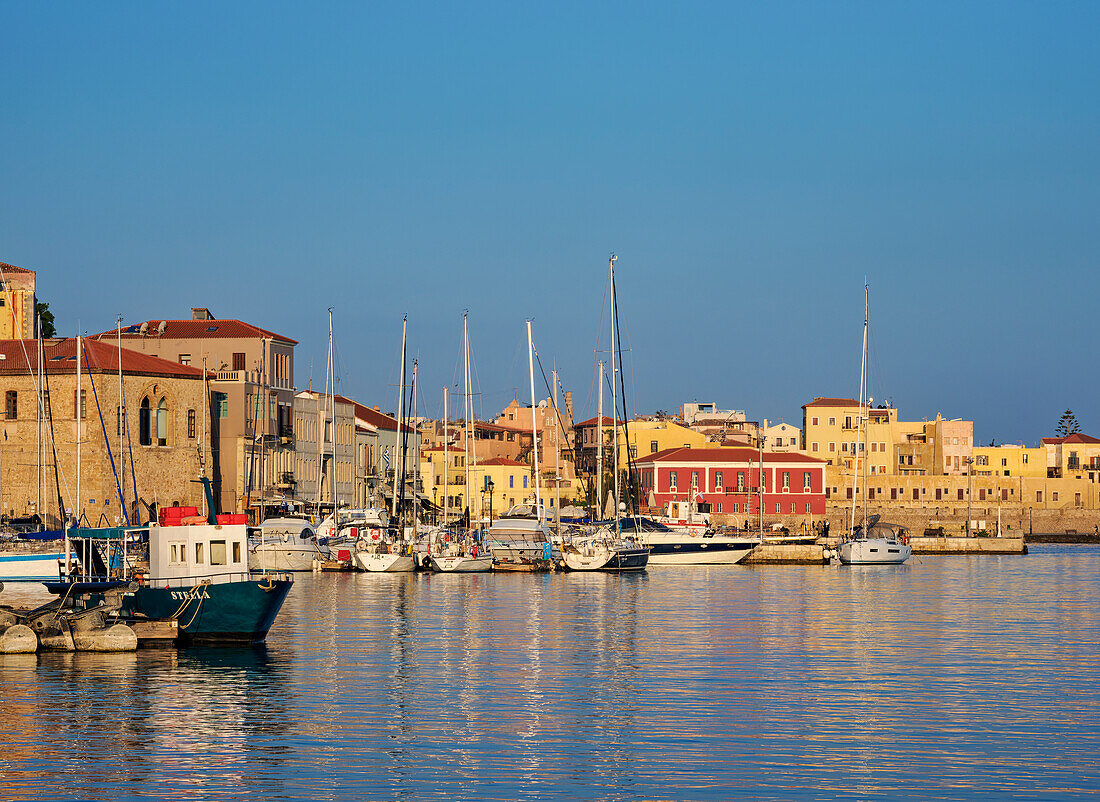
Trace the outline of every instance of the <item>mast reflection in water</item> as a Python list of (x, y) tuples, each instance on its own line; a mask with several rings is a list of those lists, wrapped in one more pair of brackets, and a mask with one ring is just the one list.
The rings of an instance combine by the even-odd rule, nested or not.
[(300, 577), (264, 649), (158, 651), (124, 655), (35, 655), (0, 657), (5, 717), (0, 733), (0, 798), (341, 799), (610, 799), (1075, 797), (1099, 793), (1100, 709), (1100, 549), (1038, 546), (1029, 557), (928, 558), (899, 568), (780, 567), (654, 568), (641, 575), (327, 574)]

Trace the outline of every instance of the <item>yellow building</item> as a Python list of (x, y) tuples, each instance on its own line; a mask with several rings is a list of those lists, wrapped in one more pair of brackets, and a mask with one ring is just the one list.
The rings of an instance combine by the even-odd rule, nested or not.
[[(633, 459), (673, 448), (698, 448), (706, 445), (706, 435), (665, 419), (652, 420), (634, 420), (627, 423), (625, 428), (619, 429), (619, 443), (622, 450), (625, 446), (629, 435), (630, 454)], [(610, 452), (605, 452), (605, 464), (609, 464)], [(620, 463), (625, 459), (625, 453), (620, 450)], [(606, 442), (610, 442), (610, 431), (608, 431)]]
[(0, 272), (3, 276), (0, 288), (0, 339), (31, 339), (35, 337), (34, 321), (35, 299), (35, 272), (5, 263), (0, 263)]
[(838, 398), (816, 398), (803, 407), (804, 453), (827, 460), (830, 465), (861, 475), (864, 470), (864, 454), (866, 454), (866, 472), (870, 475), (965, 475), (973, 444), (973, 421), (944, 419), (940, 414), (932, 421), (899, 421), (897, 408), (884, 407), (867, 409), (866, 434), (860, 431), (860, 403), (854, 399)]
[(1031, 448), (1020, 445), (1003, 445), (1001, 446), (975, 447), (972, 452), (973, 462), (972, 468), (974, 476), (1045, 477), (1047, 473), (1046, 456), (1046, 449), (1041, 447)]

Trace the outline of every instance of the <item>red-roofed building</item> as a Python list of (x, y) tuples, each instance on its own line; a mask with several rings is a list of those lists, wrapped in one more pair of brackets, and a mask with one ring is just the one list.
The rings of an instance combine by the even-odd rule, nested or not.
[[(695, 501), (703, 506), (700, 511), (737, 516), (755, 516), (759, 515), (761, 466), (759, 451), (749, 448), (675, 448), (641, 457), (635, 461), (635, 471), (640, 485), (643, 503), (663, 509), (669, 501)], [(796, 453), (765, 452), (763, 456), (764, 514), (766, 519), (808, 517), (821, 517), (825, 512), (825, 461)]]
[(1042, 438), (1042, 443), (1046, 451), (1047, 459), (1047, 477), (1052, 478), (1086, 478), (1095, 482), (1100, 482), (1100, 439), (1081, 433), (1075, 433), (1067, 436)]
[[(39, 512), (55, 522), (59, 519), (56, 486), (60, 484), (65, 507), (72, 515), (81, 514), (91, 526), (103, 520), (115, 524), (123, 519), (120, 495), (125, 497), (130, 522), (149, 520), (153, 503), (203, 507), (202, 486), (192, 481), (201, 474), (200, 454), (209, 467), (215, 460), (208, 443), (209, 426), (201, 370), (141, 353), (118, 348), (86, 338), (81, 351), (79, 384), (76, 340), (54, 338), (43, 343), (43, 381), (38, 385), (37, 341), (31, 340), (0, 340), (0, 382), (3, 394), (3, 480), (0, 484), (0, 510), (12, 516)], [(42, 390), (47, 483), (39, 485), (39, 386)], [(125, 427), (119, 399), (119, 361), (127, 410)], [(54, 483), (52, 457), (56, 445), (60, 481)], [(76, 449), (78, 437), (82, 446), (78, 479)]]
[[(191, 320), (151, 320), (122, 327), (122, 348), (198, 368), (205, 367), (216, 374), (211, 383), (215, 450), (218, 456), (213, 484), (222, 510), (228, 512), (293, 498), (298, 481), (293, 429), (294, 351), (296, 340), (239, 320), (214, 318), (207, 308), (193, 308)], [(118, 330), (107, 330), (94, 338), (103, 343), (118, 344)]]

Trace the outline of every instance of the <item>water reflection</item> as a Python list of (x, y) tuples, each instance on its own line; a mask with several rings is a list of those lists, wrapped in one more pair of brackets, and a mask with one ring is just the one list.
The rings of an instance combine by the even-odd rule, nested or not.
[(832, 798), (1081, 795), (1098, 791), (1100, 641), (1100, 552), (1050, 548), (1023, 558), (924, 558), (920, 565), (867, 570), (827, 566), (651, 570), (643, 575), (326, 575), (300, 577), (264, 649), (143, 652), (133, 655), (49, 655), (0, 658), (7, 726), (0, 731), (0, 798), (134, 797), (212, 798), (455, 799)]

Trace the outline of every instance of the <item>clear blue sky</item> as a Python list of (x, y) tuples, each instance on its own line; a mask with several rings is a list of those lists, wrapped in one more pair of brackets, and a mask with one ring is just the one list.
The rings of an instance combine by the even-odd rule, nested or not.
[(1072, 406), (1085, 429), (1100, 436), (1100, 372), (1097, 368), (1100, 232), (1100, 5), (1095, 3), (539, 4), (19, 3), (0, 1), (0, 260), (32, 268), (64, 334), (107, 329), (120, 312), (128, 321), (188, 316), (191, 305), (257, 323), (300, 340), (296, 381), (323, 375), (327, 307), (334, 306), (342, 390), (392, 409), (401, 314), (410, 315), (410, 351), (420, 355), (424, 404), (438, 415), (442, 386), (459, 377), (461, 311), (469, 309), (483, 415), (493, 414), (527, 383), (524, 320), (531, 317), (544, 364), (556, 363), (582, 414), (594, 411), (593, 367), (608, 253), (617, 252), (630, 400), (643, 413), (698, 399), (800, 423), (800, 405), (815, 395), (857, 394), (863, 279), (872, 283), (872, 394), (898, 404), (905, 418), (973, 417), (979, 441), (1034, 440), (1051, 432), (1062, 410)]

